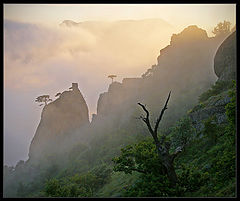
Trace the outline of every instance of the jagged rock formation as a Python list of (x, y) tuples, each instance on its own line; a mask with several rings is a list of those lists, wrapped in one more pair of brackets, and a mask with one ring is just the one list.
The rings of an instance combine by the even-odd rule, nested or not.
[(227, 81), (229, 80), (236, 79), (236, 31), (235, 31), (226, 39), (224, 41), (218, 49), (216, 55), (214, 59), (214, 70), (220, 81)]
[(169, 109), (163, 120), (163, 124), (169, 123), (170, 124), (179, 118), (196, 104), (198, 99), (198, 96), (207, 89), (215, 82), (217, 78), (213, 70), (213, 59), (217, 48), (223, 39), (221, 38), (209, 38), (205, 30), (201, 29), (194, 25), (188, 27), (178, 34), (173, 34), (169, 45), (161, 50), (157, 60), (157, 64), (153, 66), (140, 78), (123, 79), (122, 83), (115, 82), (110, 85), (108, 91), (100, 95), (97, 107), (97, 114), (96, 118), (113, 114), (118, 117), (118, 123), (122, 122), (121, 117), (125, 119), (131, 118), (135, 118), (140, 115), (137, 105), (137, 102), (141, 102), (148, 105), (155, 116), (157, 116), (161, 106), (164, 102), (167, 95), (170, 90), (172, 91), (172, 96), (169, 105)]
[(29, 153), (29, 159), (35, 159), (43, 156), (44, 154), (51, 155), (55, 153), (60, 153), (64, 148), (64, 144), (65, 140), (69, 139), (71, 135), (75, 131), (88, 124), (89, 124), (88, 108), (86, 103), (79, 89), (78, 88), (77, 83), (73, 83), (72, 91), (64, 91), (59, 97), (59, 98), (45, 106), (43, 109), (40, 122), (38, 126), (35, 134), (30, 146)]

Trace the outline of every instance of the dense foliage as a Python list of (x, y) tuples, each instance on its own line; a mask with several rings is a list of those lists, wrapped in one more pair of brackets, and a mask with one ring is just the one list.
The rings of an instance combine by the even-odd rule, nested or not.
[(171, 141), (173, 149), (174, 151), (177, 147), (181, 147), (184, 150), (187, 145), (193, 140), (196, 135), (196, 133), (195, 129), (191, 123), (191, 121), (189, 117), (187, 116), (185, 116), (178, 121), (176, 123), (173, 127), (170, 128), (170, 133)]
[[(122, 149), (121, 150), (121, 155), (117, 157), (113, 158), (115, 165), (113, 171), (121, 171), (127, 174), (132, 174), (133, 171), (137, 171), (141, 174), (136, 182), (132, 185), (127, 187), (124, 192), (123, 196), (132, 197), (160, 197), (179, 196), (183, 196), (185, 192), (189, 192), (193, 190), (198, 188), (204, 181), (206, 177), (202, 177), (197, 169), (191, 169), (188, 167), (182, 166), (182, 168), (178, 169), (178, 182), (176, 186), (172, 186), (170, 183), (163, 166), (158, 156), (155, 144), (153, 142), (151, 138), (146, 138), (145, 140), (133, 145), (130, 145)], [(166, 140), (168, 140), (172, 146), (174, 151), (176, 147), (183, 147), (187, 145), (193, 139), (195, 135), (195, 131), (191, 124), (190, 119), (185, 117), (177, 122), (176, 126), (171, 128)]]
[(124, 149), (123, 148), (120, 157), (116, 157), (112, 160), (115, 162), (114, 171), (122, 171), (126, 173), (126, 174), (130, 174), (134, 171), (140, 172), (141, 174), (136, 182), (132, 185), (128, 186), (122, 196), (133, 197), (156, 197), (183, 196), (185, 192), (191, 192), (197, 189), (204, 183), (206, 179), (206, 175), (201, 175), (200, 171), (196, 168), (192, 168), (184, 166), (178, 169), (178, 184), (174, 187), (171, 185), (166, 174), (163, 170), (163, 167), (158, 157), (155, 147), (150, 139), (146, 139), (146, 140), (134, 145), (129, 146)]

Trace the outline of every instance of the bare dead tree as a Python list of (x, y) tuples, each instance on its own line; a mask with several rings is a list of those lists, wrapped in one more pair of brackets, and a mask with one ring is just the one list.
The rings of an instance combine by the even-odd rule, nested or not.
[(175, 186), (177, 182), (177, 177), (174, 166), (174, 160), (179, 153), (181, 153), (182, 150), (179, 148), (175, 150), (175, 153), (171, 154), (169, 152), (170, 147), (170, 143), (165, 141), (165, 136), (163, 135), (159, 140), (158, 135), (158, 133), (157, 133), (160, 121), (161, 121), (164, 113), (167, 108), (167, 105), (170, 98), (171, 92), (172, 91), (170, 91), (167, 99), (163, 108), (160, 113), (158, 118), (157, 119), (154, 127), (152, 127), (149, 118), (150, 114), (145, 105), (138, 103), (144, 111), (145, 112), (145, 116), (140, 116), (140, 119), (146, 124), (148, 129), (154, 140), (158, 154), (159, 157), (163, 165), (164, 166), (169, 179), (173, 186)]

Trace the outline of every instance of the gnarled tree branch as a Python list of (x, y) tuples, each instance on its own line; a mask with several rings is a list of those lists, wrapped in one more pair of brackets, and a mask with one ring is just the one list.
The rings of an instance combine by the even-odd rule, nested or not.
[[(171, 92), (170, 90), (168, 97), (162, 110), (155, 124), (154, 129), (154, 131), (152, 128), (149, 119), (149, 112), (143, 104), (139, 103), (138, 103), (146, 113), (146, 117), (140, 116), (140, 117), (147, 126), (149, 131), (151, 134), (155, 142), (156, 147), (158, 151), (158, 155), (161, 160), (163, 164), (166, 169), (168, 177), (173, 186), (175, 186), (177, 181), (177, 176), (175, 171), (173, 162), (175, 157), (182, 151), (180, 150), (176, 150), (176, 152), (174, 154), (170, 155), (169, 152), (170, 147), (170, 143), (166, 142), (165, 141), (165, 136), (162, 136), (160, 140), (158, 139), (157, 132), (159, 125), (159, 124), (162, 119), (164, 113), (167, 108), (167, 105), (170, 98)], [(165, 147), (164, 145), (165, 143)]]
[(161, 111), (161, 112), (158, 118), (154, 128), (154, 132), (157, 133), (157, 130), (160, 122), (164, 113), (167, 108), (167, 105), (170, 98), (171, 92), (170, 90), (168, 97), (162, 110)]
[(170, 98), (171, 92), (170, 90), (168, 97), (162, 110), (161, 111), (161, 112), (155, 124), (154, 130), (153, 130), (151, 125), (150, 123), (149, 116), (149, 112), (146, 108), (146, 106), (140, 103), (137, 104), (140, 105), (146, 114), (146, 117), (143, 117), (141, 114), (140, 118), (147, 126), (149, 131), (153, 137), (155, 141), (156, 145), (157, 143), (158, 149), (160, 148), (161, 150), (161, 147), (160, 147), (163, 142), (164, 139), (160, 140), (162, 141), (160, 143), (159, 140), (157, 136), (157, 130), (159, 126), (159, 124), (161, 120), (165, 110), (167, 109), (167, 105)]
[(140, 117), (146, 124), (150, 133), (154, 136), (154, 132), (151, 126), (149, 119), (149, 112), (143, 104), (139, 103), (137, 104), (140, 105), (145, 112), (146, 113), (146, 117), (140, 116)]

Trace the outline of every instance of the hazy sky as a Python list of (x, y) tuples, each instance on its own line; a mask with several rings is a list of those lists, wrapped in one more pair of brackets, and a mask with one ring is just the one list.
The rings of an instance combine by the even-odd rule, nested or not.
[(55, 25), (60, 23), (62, 21), (67, 19), (75, 21), (100, 20), (108, 20), (112, 21), (116, 20), (131, 19), (160, 18), (178, 27), (182, 27), (191, 24), (196, 24), (206, 29), (210, 29), (220, 21), (227, 20), (235, 24), (236, 22), (235, 4), (40, 4), (42, 5), (34, 4), (23, 4), (21, 5), (17, 4), (13, 5), (5, 4), (4, 9), (4, 18), (14, 20), (25, 22), (39, 23)]
[[(100, 5), (78, 4), (40, 4), (4, 4), (4, 164), (15, 165), (17, 161), (21, 159), (26, 160), (30, 143), (39, 122), (42, 108), (37, 105), (34, 101), (38, 95), (49, 94), (52, 98), (57, 93), (68, 89), (72, 82), (78, 82), (80, 90), (85, 98), (91, 114), (96, 112), (96, 106), (99, 94), (107, 90), (111, 80), (106, 78), (108, 74), (118, 74), (117, 81), (121, 82), (122, 78), (140, 76), (156, 62), (159, 50), (168, 45), (172, 34), (181, 32), (186, 27), (193, 24), (207, 31), (211, 37), (211, 29), (224, 19), (235, 25), (236, 21), (236, 6), (232, 4), (172, 4), (118, 4), (111, 5), (107, 4)], [(72, 20), (76, 22), (95, 21), (94, 23), (86, 22), (84, 27), (70, 28), (58, 26), (63, 20)], [(126, 23), (118, 20), (137, 20)], [(144, 21), (138, 20), (149, 19)]]

